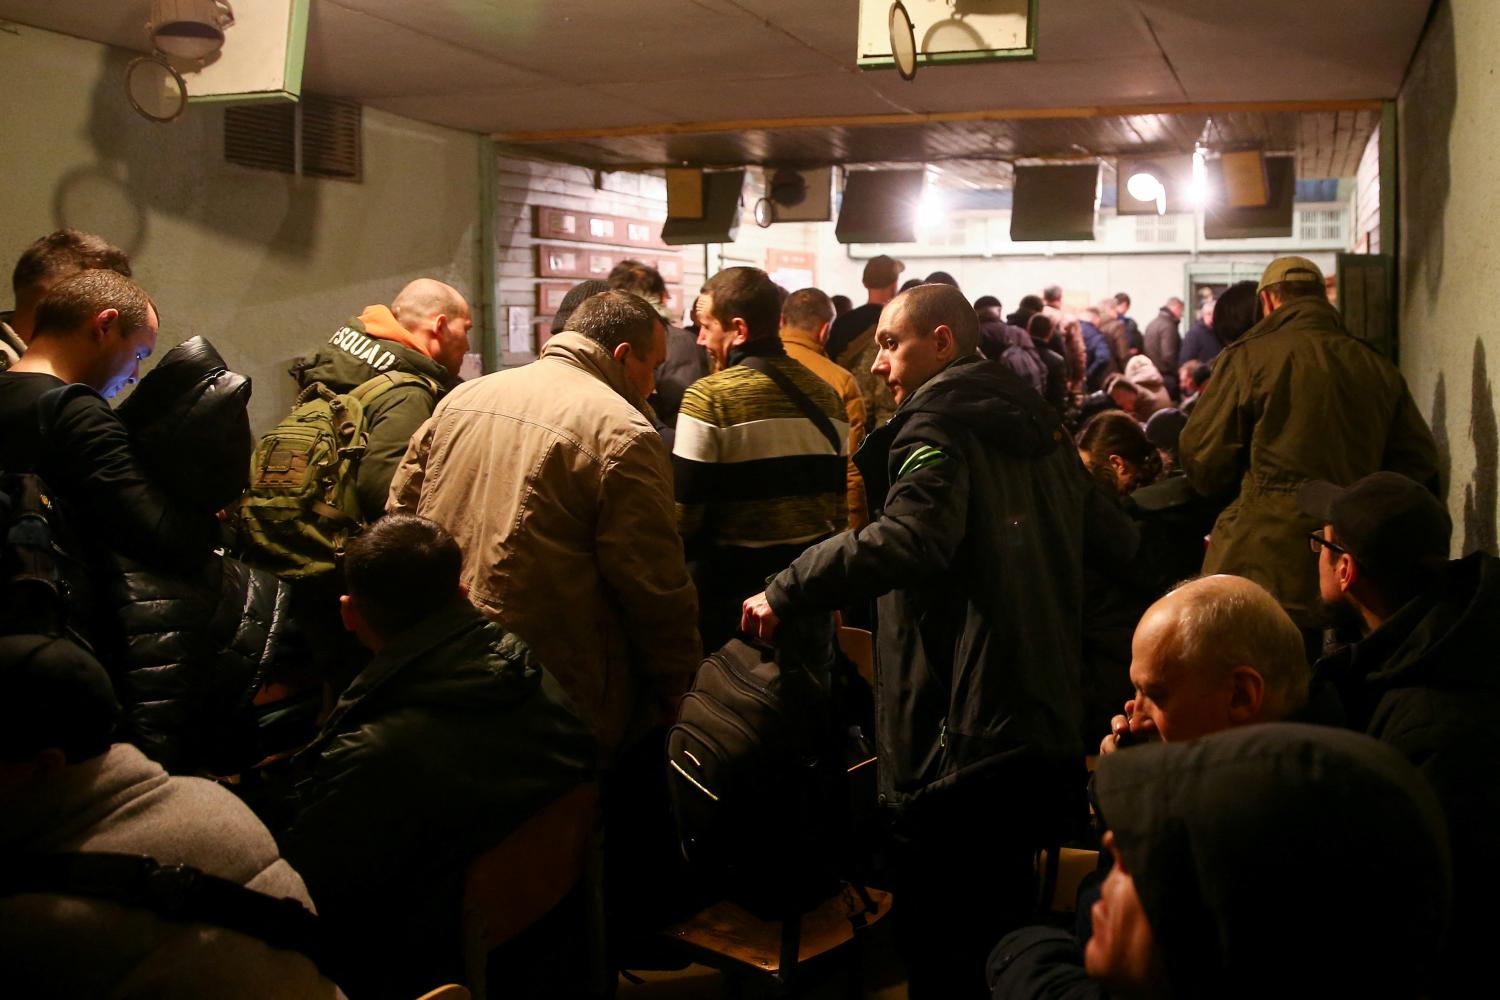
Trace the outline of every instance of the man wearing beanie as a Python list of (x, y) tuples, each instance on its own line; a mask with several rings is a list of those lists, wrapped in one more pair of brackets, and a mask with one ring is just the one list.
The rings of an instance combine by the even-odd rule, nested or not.
[(1298, 507), (1295, 491), (1314, 478), (1347, 484), (1376, 471), (1392, 470), (1435, 488), (1438, 459), (1434, 440), (1399, 371), (1368, 344), (1346, 331), (1336, 309), (1327, 301), (1323, 276), (1316, 264), (1302, 257), (1281, 257), (1267, 266), (1257, 291), (1265, 318), (1222, 352), (1178, 442), (1182, 466), (1194, 488), (1203, 495), (1228, 501), (1213, 530), (1202, 572), (1243, 575), (1266, 587), (1283, 605), (1314, 646), (1320, 622), (1316, 569), (1303, 552), (1306, 533), (1319, 525)]
[(164, 866), (185, 865), (270, 897), (311, 909), (312, 903), (298, 874), (279, 855), (270, 833), (232, 793), (210, 780), (170, 776), (133, 746), (109, 743), (119, 712), (105, 669), (88, 653), (66, 640), (36, 634), (0, 637), (0, 855), (0, 927), (0, 981), (18, 996), (176, 996), (330, 998), (342, 995), (304, 954), (218, 922), (178, 913), (168, 919), (150, 901), (162, 877), (140, 878), (139, 901), (97, 887), (130, 888), (96, 867), (82, 885), (59, 874), (42, 857), (71, 851), (145, 856)]
[(1451, 835), (1455, 876), (1455, 918), (1445, 970), (1448, 993), (1482, 972), (1485, 948), (1500, 924), (1492, 909), (1500, 884), (1493, 860), (1500, 851), (1500, 751), (1494, 737), (1500, 729), (1500, 674), (1495, 657), (1500, 645), (1500, 560), (1479, 551), (1449, 562), (1451, 522), (1445, 507), (1418, 483), (1392, 472), (1370, 474), (1344, 489), (1327, 482), (1309, 482), (1297, 495), (1303, 511), (1322, 525), (1312, 533), (1321, 598), (1335, 621), (1351, 626), (1362, 638), (1317, 663), (1314, 682), (1338, 693), (1348, 725), (1392, 746), (1420, 769), (1444, 806)]
[(1112, 867), (1091, 910), (1091, 935), (1082, 950), (1069, 934), (1049, 928), (1028, 928), (1005, 937), (991, 955), (989, 973), (994, 1000), (1071, 999), (1149, 996), (1236, 998), (1366, 996), (1413, 998), (1426, 995), (1438, 965), (1449, 912), (1452, 878), (1442, 812), (1422, 776), (1390, 749), (1358, 733), (1302, 724), (1274, 723), (1241, 728), (1191, 741), (1142, 747), (1100, 758), (1094, 786)]

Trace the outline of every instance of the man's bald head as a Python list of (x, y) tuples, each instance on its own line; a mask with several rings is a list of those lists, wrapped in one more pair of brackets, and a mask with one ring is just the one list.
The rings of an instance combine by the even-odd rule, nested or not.
[(392, 313), (401, 324), (410, 331), (440, 314), (450, 316), (469, 315), (469, 307), (465, 299), (458, 290), (447, 284), (432, 278), (419, 278), (406, 285), (397, 295), (391, 306)]
[[(1152, 605), (1138, 624), (1132, 646), (1131, 678), (1137, 689), (1137, 704), (1151, 716), (1165, 739), (1193, 738), (1237, 724), (1277, 719), (1306, 702), (1310, 673), (1300, 632), (1272, 595), (1250, 580), (1221, 574), (1184, 583)], [(1249, 703), (1236, 701), (1247, 694), (1242, 689), (1247, 672), (1255, 674), (1250, 686), (1255, 689)]]
[(472, 321), (469, 305), (456, 288), (435, 279), (421, 277), (411, 282), (400, 291), (391, 305), (391, 312), (402, 327), (425, 344), (426, 353), (456, 377), (462, 364), (463, 357), (469, 346), (468, 334)]

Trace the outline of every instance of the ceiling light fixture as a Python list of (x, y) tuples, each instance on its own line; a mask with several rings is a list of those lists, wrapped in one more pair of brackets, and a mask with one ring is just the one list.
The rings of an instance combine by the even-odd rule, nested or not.
[(1166, 190), (1161, 180), (1162, 170), (1154, 164), (1142, 163), (1134, 166), (1134, 171), (1127, 180), (1126, 189), (1130, 196), (1140, 202), (1155, 202), (1157, 206), (1157, 215), (1164, 215), (1166, 208)]
[(233, 10), (228, 0), (153, 0), (147, 30), (156, 49), (170, 58), (198, 61), (207, 60), (224, 46), (226, 29), (234, 24)]

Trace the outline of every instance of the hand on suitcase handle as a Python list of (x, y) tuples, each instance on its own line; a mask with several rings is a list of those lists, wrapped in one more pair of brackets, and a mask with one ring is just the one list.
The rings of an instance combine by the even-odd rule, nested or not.
[(769, 604), (765, 593), (762, 592), (744, 601), (742, 608), (741, 630), (751, 636), (767, 642), (772, 640), (780, 620)]

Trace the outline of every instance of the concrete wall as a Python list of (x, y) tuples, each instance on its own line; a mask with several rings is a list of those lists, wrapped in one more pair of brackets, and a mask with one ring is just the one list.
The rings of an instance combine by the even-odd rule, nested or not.
[(213, 105), (192, 106), (177, 122), (160, 126), (135, 115), (123, 95), (122, 77), (131, 54), (44, 31), (9, 24), (0, 35), (0, 93), (6, 94), (0, 171), (4, 208), (0, 213), (0, 270), (7, 274), (18, 253), (35, 238), (65, 224), (99, 233), (131, 253), (138, 278), (159, 303), (163, 321), (157, 354), (195, 333), (209, 337), (234, 367), (253, 377), (252, 420), (261, 431), (289, 409), (294, 387), (285, 370), (290, 360), (325, 340), (343, 319), (372, 302), (388, 302), (407, 279), (425, 274), (443, 278), (471, 294), (478, 276), (479, 137), (364, 109), (364, 183), (304, 179), (223, 163), (222, 110)]
[(1446, 496), (1454, 521), (1454, 552), (1496, 551), (1498, 450), (1500, 446), (1488, 354), (1500, 354), (1500, 329), (1495, 322), (1495, 289), (1500, 287), (1500, 123), (1494, 111), (1500, 100), (1500, 77), (1494, 73), (1494, 54), (1500, 44), (1500, 5), (1489, 0), (1439, 0), (1418, 51), (1398, 103), (1400, 253), (1399, 270), (1401, 364), (1417, 402), (1430, 421), (1447, 465)]

